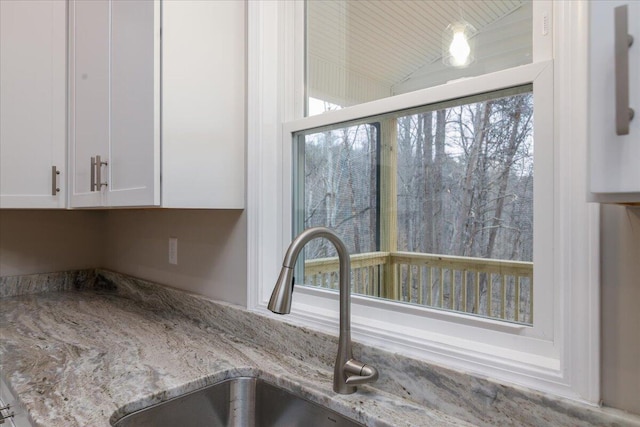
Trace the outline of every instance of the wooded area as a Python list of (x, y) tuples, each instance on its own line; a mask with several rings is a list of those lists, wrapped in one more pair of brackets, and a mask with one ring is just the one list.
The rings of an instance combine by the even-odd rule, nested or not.
[[(377, 118), (354, 125), (304, 135), (304, 228), (321, 225), (334, 229), (343, 239), (352, 254), (386, 250), (505, 260), (533, 261), (533, 94), (527, 93), (485, 100), (431, 111), (427, 108), (402, 115)], [(308, 260), (334, 256), (333, 247), (326, 242), (316, 240), (307, 245), (304, 256)], [(385, 180), (395, 178), (394, 203), (385, 200)], [(408, 301), (408, 286), (421, 286), (402, 283), (402, 293), (397, 299)], [(385, 233), (395, 233), (391, 240), (396, 247), (384, 248)], [(481, 292), (487, 299), (487, 282), (490, 276), (481, 280)], [(408, 274), (400, 274), (402, 282), (408, 281)], [(530, 282), (522, 291), (531, 294)], [(385, 223), (385, 215), (397, 217)], [(384, 229), (395, 222), (392, 231)]]

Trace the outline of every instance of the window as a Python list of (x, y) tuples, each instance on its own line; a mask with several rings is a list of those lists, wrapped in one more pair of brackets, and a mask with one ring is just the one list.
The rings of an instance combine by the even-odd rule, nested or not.
[[(444, 269), (443, 289), (434, 279), (430, 303), (418, 303), (412, 289), (411, 302), (358, 295), (352, 296), (352, 333), (356, 340), (418, 357), (425, 360), (560, 395), (594, 402), (598, 401), (598, 329), (597, 214), (586, 202), (585, 95), (581, 89), (586, 80), (583, 54), (586, 29), (580, 25), (588, 7), (581, 2), (518, 2), (531, 9), (530, 58), (516, 64), (503, 60), (498, 68), (482, 68), (481, 58), (476, 58), (477, 72), (465, 75), (471, 68), (443, 72), (444, 79), (416, 88), (407, 84), (401, 90), (366, 99), (339, 90), (330, 94), (308, 78), (305, 93), (304, 36), (304, 2), (252, 2), (249, 6), (250, 42), (248, 160), (248, 306), (254, 310), (264, 311), (289, 242), (296, 230), (306, 226), (298, 204), (308, 207), (306, 220), (320, 201), (327, 201), (322, 188), (305, 193), (305, 184), (291, 172), (305, 163), (304, 150), (322, 150), (323, 133), (344, 134), (358, 143), (358, 157), (352, 149), (353, 180), (372, 180), (373, 162), (378, 167), (375, 190), (359, 196), (342, 219), (357, 215), (368, 232), (359, 234), (362, 253), (386, 252), (383, 209), (388, 181), (382, 179), (386, 133), (398, 134), (398, 124), (429, 115), (437, 123), (438, 112), (474, 111), (478, 103), (518, 102), (529, 98), (533, 103), (532, 139), (525, 138), (516, 156), (519, 165), (511, 170), (507, 190), (518, 184), (523, 198), (533, 190), (532, 213), (523, 207), (503, 206), (510, 216), (519, 217), (523, 233), (525, 218), (533, 216), (533, 240), (529, 250), (523, 243), (515, 250), (499, 249), (500, 256), (515, 262), (534, 263), (533, 284), (520, 278), (522, 319), (495, 320), (502, 307), (496, 298), (490, 311), (474, 313), (468, 301), (466, 310), (457, 306), (462, 281), (460, 273), (454, 272), (455, 298), (445, 299), (443, 308), (433, 306), (433, 300), (451, 293), (451, 273)], [(297, 286), (289, 320), (336, 334), (338, 322), (337, 294), (320, 286)], [(399, 165), (395, 172), (396, 188), (398, 252), (417, 250), (403, 236), (414, 235), (412, 227), (434, 226), (435, 222), (413, 221), (408, 226), (400, 208), (411, 191), (402, 180), (409, 180), (408, 169)], [(471, 220), (449, 219), (490, 233), (493, 216), (488, 212), (477, 226)], [(485, 275), (484, 295), (502, 294), (501, 279), (494, 277), (494, 289), (488, 292), (489, 275)], [(533, 140), (533, 186), (526, 183), (532, 163), (523, 156)], [(489, 250), (462, 240), (466, 256)], [(487, 201), (500, 192), (500, 184), (484, 191)], [(455, 136), (445, 157), (455, 160)], [(470, 274), (467, 279), (467, 298), (476, 285)], [(528, 294), (533, 285), (533, 308), (526, 312)], [(340, 186), (342, 197), (349, 201), (349, 187)], [(413, 266), (410, 280), (415, 282), (421, 273)], [(498, 160), (494, 170), (486, 176), (500, 176)], [(428, 180), (415, 180), (415, 185), (434, 184)], [(423, 297), (428, 288), (423, 268)], [(347, 48), (345, 59), (359, 52)], [(404, 269), (401, 282), (408, 280), (409, 270)], [(332, 257), (317, 247), (320, 257)], [(393, 118), (397, 126), (384, 125)], [(457, 170), (466, 169), (460, 159)], [(354, 83), (341, 87), (355, 89)], [(502, 226), (503, 217), (495, 216)]]
[[(294, 235), (312, 226), (325, 226), (335, 230), (343, 239), (352, 257), (352, 293), (509, 321), (529, 325), (533, 323), (533, 97), (530, 85), (364, 119), (352, 123), (299, 132), (294, 135), (295, 154), (294, 175)], [(333, 245), (323, 240), (315, 240), (306, 245), (299, 267), (303, 285), (338, 290), (338, 261)]]

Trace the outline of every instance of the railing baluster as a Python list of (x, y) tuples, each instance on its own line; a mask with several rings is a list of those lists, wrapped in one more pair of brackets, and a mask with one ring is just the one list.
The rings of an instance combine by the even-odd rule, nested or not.
[(377, 268), (378, 272), (375, 267), (371, 267), (372, 269), (373, 280), (372, 287), (371, 291), (373, 296), (379, 296), (379, 288), (378, 283), (379, 271), (379, 267), (378, 270)]
[(462, 302), (463, 311), (467, 313), (467, 270), (466, 269), (462, 270), (461, 269), (462, 279), (462, 296), (463, 304)]
[(532, 275), (528, 275), (529, 281), (529, 302), (530, 306), (529, 311), (529, 323), (533, 325), (534, 313), (534, 294), (533, 279)]
[(493, 285), (493, 278), (494, 274), (491, 273), (487, 273), (488, 282), (487, 285), (487, 315), (488, 317), (492, 317), (492, 307)]
[(407, 301), (410, 302), (412, 301), (413, 273), (413, 268), (411, 264), (407, 265)]
[(506, 289), (506, 283), (505, 276), (503, 273), (501, 276), (501, 290), (502, 294), (501, 309), (501, 317), (502, 319), (506, 319), (506, 294), (507, 296)]
[(395, 282), (393, 299), (398, 300), (400, 299), (401, 289), (402, 281), (401, 283), (402, 273), (402, 264), (398, 264), (395, 273), (395, 278), (396, 276)]
[(424, 302), (424, 294), (423, 271), (424, 267), (422, 266), (418, 266), (418, 299), (417, 303), (419, 304), (423, 304)]
[(440, 288), (439, 286), (440, 292), (440, 301), (439, 306), (440, 308), (444, 308), (444, 268), (440, 267)]
[(432, 306), (433, 306), (433, 280), (432, 267), (428, 265), (427, 269), (428, 289), (427, 287), (428, 293), (428, 298), (427, 305)]
[(450, 275), (450, 308), (453, 310), (455, 307), (455, 270), (452, 268), (449, 269)]
[(515, 301), (516, 306), (515, 309), (515, 321), (518, 322), (520, 317), (519, 315), (520, 313), (520, 292), (521, 280), (520, 276), (515, 276), (516, 280)]
[(474, 304), (475, 302), (474, 312), (479, 315), (480, 309), (479, 311), (480, 297), (480, 272), (476, 270), (475, 291), (475, 299)]
[(381, 267), (379, 266), (372, 266), (371, 269), (371, 293), (372, 296), (378, 296), (378, 280), (379, 272)]
[(370, 267), (364, 267), (362, 270), (363, 279), (364, 283), (363, 282), (364, 289), (364, 293), (365, 295), (369, 295), (370, 283), (371, 276), (370, 275)]
[(357, 268), (353, 268), (355, 269), (352, 269), (351, 274), (352, 277), (349, 279), (351, 280), (352, 292), (353, 294), (357, 294), (358, 292), (358, 287), (357, 272)]
[(368, 269), (368, 284), (369, 286), (368, 291), (368, 295), (373, 296), (375, 295), (376, 277), (375, 271), (375, 267), (371, 266)]

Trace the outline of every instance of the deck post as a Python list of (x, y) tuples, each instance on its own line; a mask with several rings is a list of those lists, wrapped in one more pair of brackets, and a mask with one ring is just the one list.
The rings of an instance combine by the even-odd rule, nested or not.
[[(397, 251), (398, 244), (397, 239), (397, 121), (394, 117), (380, 121), (380, 149), (380, 217), (380, 251), (392, 253)], [(383, 286), (383, 297), (394, 300), (400, 300), (400, 284), (396, 279), (398, 275), (398, 265), (393, 263), (393, 259), (390, 255), (390, 262), (384, 267)]]

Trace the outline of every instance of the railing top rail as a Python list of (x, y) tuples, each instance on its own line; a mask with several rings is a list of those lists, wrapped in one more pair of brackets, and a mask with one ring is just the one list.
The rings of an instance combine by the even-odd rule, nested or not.
[[(359, 262), (372, 260), (373, 261), (381, 261), (378, 263), (383, 264), (387, 262), (389, 257), (389, 252), (371, 252), (367, 253), (363, 253), (350, 255), (350, 259), (352, 264)], [(338, 262), (338, 257), (328, 257), (326, 258), (319, 258), (305, 261), (305, 266), (313, 266), (328, 265), (332, 265)]]
[[(495, 259), (457, 256), (434, 254), (407, 252), (392, 252), (390, 255), (393, 261), (426, 261), (424, 262), (434, 261), (440, 263), (446, 262), (458, 264), (469, 264), (474, 266), (499, 267), (531, 269), (534, 266), (532, 262)], [(404, 262), (408, 263), (412, 262)]]
[[(458, 270), (462, 269), (490, 273), (509, 272), (530, 277), (533, 271), (533, 263), (529, 262), (456, 256), (408, 252), (373, 252), (350, 255), (352, 268), (357, 268), (385, 264), (389, 262), (399, 264), (420, 265), (438, 267), (449, 267)], [(337, 268), (338, 257), (328, 257), (305, 261), (305, 267), (312, 270), (309, 274), (314, 274), (317, 269), (324, 269)]]

